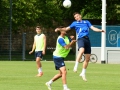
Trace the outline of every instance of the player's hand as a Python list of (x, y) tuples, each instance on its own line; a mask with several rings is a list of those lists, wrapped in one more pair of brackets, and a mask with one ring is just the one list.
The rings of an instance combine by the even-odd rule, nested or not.
[(55, 31), (56, 32), (60, 29), (56, 28)]
[(32, 54), (33, 52), (34, 51), (30, 51), (29, 54)]
[(100, 31), (105, 33), (105, 30), (102, 30)]
[(77, 42), (77, 40), (72, 40), (73, 43)]
[(42, 54), (45, 55), (45, 51), (42, 51)]
[(74, 36), (70, 36), (71, 39), (74, 39)]

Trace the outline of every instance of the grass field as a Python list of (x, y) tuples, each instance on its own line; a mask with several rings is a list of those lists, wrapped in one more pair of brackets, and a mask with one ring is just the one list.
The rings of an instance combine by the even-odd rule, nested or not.
[[(0, 61), (0, 90), (47, 90), (47, 86), (46, 88), (45, 83), (46, 82), (52, 78), (57, 72), (54, 68), (54, 63), (49, 61), (42, 61), (44, 74), (42, 77), (35, 77), (35, 76), (37, 73), (36, 65), (35, 61)], [(87, 71), (86, 75), (88, 82), (84, 82), (79, 75), (79, 74), (81, 70), (82, 64), (79, 64), (78, 73), (73, 73), (73, 69), (74, 63), (72, 62), (66, 62), (67, 69), (68, 73), (67, 75), (68, 87), (72, 90), (120, 90), (120, 65), (118, 64), (92, 64), (90, 63), (88, 68)], [(52, 90), (63, 90), (62, 85), (61, 79), (59, 79), (59, 80), (53, 83), (52, 86)]]

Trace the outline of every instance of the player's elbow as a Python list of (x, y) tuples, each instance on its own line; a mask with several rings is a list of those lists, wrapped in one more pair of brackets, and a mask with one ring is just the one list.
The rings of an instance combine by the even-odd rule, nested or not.
[(69, 46), (67, 45), (63, 47), (66, 49), (69, 49)]
[(70, 27), (66, 27), (65, 30), (66, 31), (70, 30)]

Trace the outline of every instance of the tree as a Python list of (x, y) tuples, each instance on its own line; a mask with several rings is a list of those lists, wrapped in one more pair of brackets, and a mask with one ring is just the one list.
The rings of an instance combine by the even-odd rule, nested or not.
[(53, 26), (52, 25), (53, 20), (59, 20), (59, 17), (56, 16), (59, 15), (61, 11), (59, 8), (55, 7), (54, 6), (54, 2), (53, 2), (50, 0), (17, 0), (13, 2), (13, 25), (18, 26), (24, 26), (22, 27), (31, 26), (36, 26), (34, 25), (39, 24), (45, 27)]
[(0, 1), (0, 11), (1, 9), (0, 14), (0, 30), (1, 28), (0, 32), (2, 32), (3, 28), (4, 30), (8, 28), (9, 24), (9, 10), (10, 6), (9, 5), (9, 1), (5, 0), (7, 1)]
[[(13, 31), (18, 31), (18, 29), (28, 27), (32, 27), (38, 25), (42, 25), (42, 26), (47, 28), (54, 27), (57, 25), (60, 25), (64, 22), (61, 20), (73, 20), (73, 13), (76, 12), (80, 12), (82, 15), (84, 20), (85, 19), (101, 19), (102, 0), (71, 0), (72, 4), (72, 6), (71, 7), (67, 9), (63, 7), (62, 2), (63, 4), (63, 0), (11, 0), (13, 1), (12, 4), (12, 26)], [(115, 20), (120, 20), (120, 16), (119, 18), (120, 12), (120, 4), (119, 0), (107, 0), (107, 20), (112, 20), (112, 23), (114, 23), (117, 21)], [(0, 15), (1, 19), (0, 20), (0, 27), (7, 27), (9, 26), (9, 22), (10, 4), (9, 0), (2, 0), (0, 3), (0, 11), (1, 9)]]

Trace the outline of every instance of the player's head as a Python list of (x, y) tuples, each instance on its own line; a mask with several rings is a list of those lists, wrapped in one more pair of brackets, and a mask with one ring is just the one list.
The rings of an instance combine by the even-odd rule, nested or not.
[(73, 15), (76, 21), (80, 21), (82, 18), (81, 14), (77, 12), (73, 13)]
[[(58, 35), (62, 35), (60, 34), (65, 35), (66, 33), (66, 31), (64, 31), (60, 30), (59, 32), (58, 30)], [(58, 27), (61, 28), (65, 28), (62, 26)]]
[(37, 34), (41, 34), (41, 27), (40, 26), (36, 26), (36, 32)]

